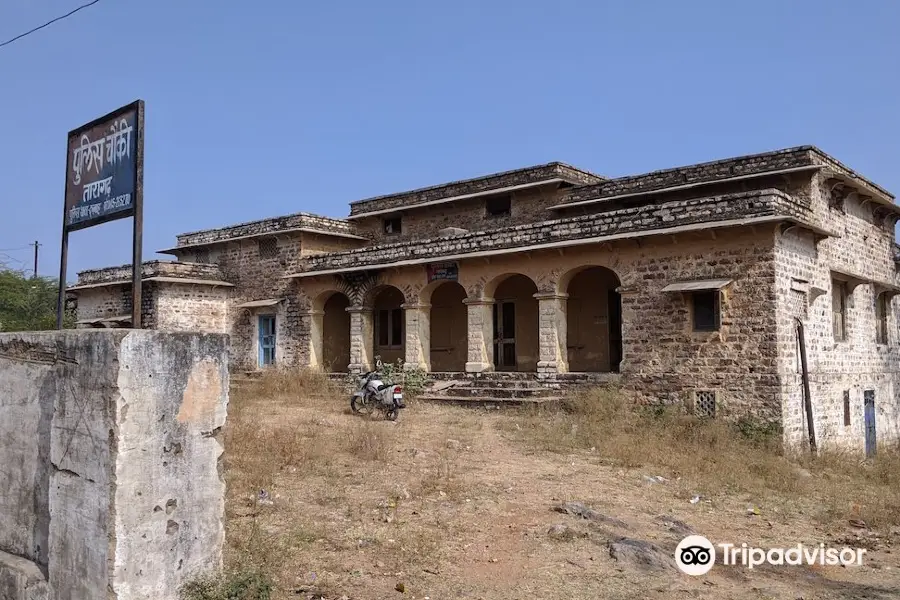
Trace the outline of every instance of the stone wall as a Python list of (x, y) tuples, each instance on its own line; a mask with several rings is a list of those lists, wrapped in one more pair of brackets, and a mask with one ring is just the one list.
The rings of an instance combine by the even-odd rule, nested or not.
[[(304, 312), (298, 304), (295, 282), (281, 277), (298, 268), (304, 252), (303, 233), (280, 233), (277, 237), (261, 237), (223, 242), (210, 249), (210, 260), (220, 272), (223, 279), (235, 285), (228, 293), (228, 300), (225, 312), (225, 330), (231, 334), (231, 368), (239, 370), (255, 370), (258, 366), (258, 315), (271, 313), (276, 315), (276, 361), (295, 365), (303, 348), (304, 333), (302, 326)], [(270, 299), (282, 300), (278, 305), (255, 308), (240, 308), (243, 303)], [(187, 248), (183, 252), (190, 253), (193, 249)], [(266, 250), (273, 250), (270, 256)], [(323, 236), (313, 236), (317, 240)]]
[[(897, 285), (899, 281), (893, 259), (894, 238), (892, 223), (878, 223), (870, 206), (852, 196), (843, 203), (843, 208), (830, 208), (830, 187), (824, 174), (814, 178), (810, 193), (811, 201), (822, 227), (837, 232), (840, 236), (817, 241), (810, 235), (792, 231), (778, 238), (776, 248), (777, 297), (780, 384), (786, 444), (797, 445), (806, 440), (807, 433), (803, 406), (802, 383), (795, 320), (799, 318), (804, 322), (815, 429), (820, 446), (841, 446), (861, 451), (864, 447), (863, 391), (875, 391), (876, 426), (879, 443), (900, 439), (900, 333), (896, 316), (897, 300), (892, 300), (888, 321), (887, 344), (877, 344), (875, 302), (882, 284)], [(846, 313), (847, 333), (844, 341), (835, 339), (832, 323), (832, 270), (854, 275), (863, 281), (849, 294)], [(844, 422), (844, 393), (849, 392), (849, 425)]]
[(225, 421), (228, 397), (227, 336), (119, 330), (0, 334), (0, 454), (4, 466), (0, 473), (0, 584), (0, 597), (33, 600), (90, 600), (113, 597), (123, 600), (176, 600), (181, 584), (220, 567), (224, 530), (224, 482), (219, 472), (223, 449), (217, 437)]
[(154, 328), (165, 331), (194, 331), (212, 333), (227, 333), (227, 308), (230, 288), (191, 284), (170, 283), (158, 285), (155, 300), (155, 310), (156, 322)]
[(551, 179), (560, 179), (573, 184), (582, 185), (600, 182), (603, 177), (557, 162), (549, 164), (523, 168), (460, 181), (423, 188), (403, 193), (388, 195), (352, 202), (350, 206), (350, 215), (355, 216), (371, 212), (397, 209), (457, 196), (484, 192), (509, 187), (534, 183)]
[(356, 221), (359, 232), (377, 244), (384, 244), (427, 239), (438, 236), (441, 230), (447, 228), (461, 228), (472, 232), (483, 231), (494, 231), (511, 226), (542, 221), (554, 216), (546, 209), (562, 200), (563, 190), (556, 183), (543, 186), (510, 192), (510, 213), (506, 216), (495, 216), (487, 214), (486, 203), (490, 196), (460, 200), (441, 205), (404, 210), (401, 216), (401, 233), (384, 233), (383, 215), (361, 218)]
[(349, 221), (305, 213), (296, 214), (248, 222), (220, 228), (184, 233), (177, 236), (177, 243), (178, 247), (189, 245), (208, 244), (226, 241), (235, 238), (268, 234), (274, 234), (290, 230), (305, 229), (311, 229), (326, 233), (330, 232), (338, 234), (355, 235), (355, 225)]
[(559, 219), (489, 231), (481, 231), (444, 238), (436, 238), (376, 246), (334, 254), (309, 257), (303, 264), (303, 271), (338, 269), (354, 266), (390, 263), (410, 259), (433, 258), (438, 261), (443, 256), (502, 249), (620, 234), (632, 234), (659, 229), (729, 220), (781, 215), (794, 218), (807, 218), (809, 209), (794, 198), (778, 190), (759, 190), (747, 192), (633, 207), (612, 212)]
[[(132, 286), (128, 284), (113, 284), (77, 290), (77, 300), (76, 317), (78, 321), (102, 319), (132, 315)], [(155, 328), (157, 321), (156, 299), (158, 286), (157, 282), (142, 282), (141, 309), (142, 328)], [(78, 327), (91, 327), (91, 324), (79, 324)]]
[[(170, 277), (215, 280), (221, 279), (222, 276), (216, 264), (202, 264), (186, 262), (154, 261), (147, 261), (142, 264), (142, 279), (153, 277)], [(129, 264), (116, 267), (110, 267), (99, 269), (82, 271), (78, 273), (77, 286), (102, 283), (132, 281), (132, 266)]]

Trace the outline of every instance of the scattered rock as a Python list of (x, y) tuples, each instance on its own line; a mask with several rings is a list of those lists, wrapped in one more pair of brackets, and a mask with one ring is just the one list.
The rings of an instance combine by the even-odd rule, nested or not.
[(694, 495), (690, 500), (690, 504), (695, 504), (699, 503), (702, 497), (699, 495)]
[(682, 521), (665, 515), (661, 515), (656, 518), (666, 529), (683, 537), (695, 533), (691, 527)]
[(547, 534), (550, 538), (561, 541), (567, 541), (578, 538), (587, 537), (587, 533), (576, 529), (564, 524), (555, 524), (548, 529)]
[(395, 587), (395, 590), (401, 593), (405, 593), (405, 584), (401, 582), (398, 582)]
[(273, 505), (274, 503), (272, 499), (271, 500), (270, 495), (265, 489), (261, 489), (258, 494), (257, 500), (258, 504), (263, 505)]
[(567, 514), (580, 517), (587, 520), (606, 524), (625, 529), (630, 529), (629, 525), (618, 519), (606, 516), (580, 502), (569, 502), (553, 507), (553, 510), (560, 513)]
[(852, 527), (860, 529), (868, 529), (868, 525), (863, 520), (859, 519), (850, 519), (848, 522)]
[(804, 478), (808, 478), (812, 477), (812, 475), (807, 469), (800, 467), (796, 467), (794, 470), (795, 474), (799, 477)]
[(453, 439), (448, 439), (446, 442), (446, 447), (449, 449), (453, 450), (457, 450), (461, 447), (461, 443), (457, 440)]
[(752, 516), (759, 515), (760, 511), (758, 507), (754, 506), (748, 506), (747, 510), (746, 512), (748, 516)]
[(654, 476), (644, 475), (643, 480), (651, 484), (662, 483), (666, 483), (668, 479), (666, 479), (661, 476)]
[(618, 562), (631, 564), (644, 569), (653, 570), (666, 570), (674, 568), (674, 560), (672, 556), (655, 545), (646, 541), (627, 538), (622, 538), (608, 544), (610, 557)]

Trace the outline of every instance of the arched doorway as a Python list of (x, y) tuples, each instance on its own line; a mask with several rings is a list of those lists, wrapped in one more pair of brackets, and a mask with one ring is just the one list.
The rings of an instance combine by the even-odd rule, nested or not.
[(567, 307), (567, 333), (568, 367), (570, 372), (618, 372), (622, 356), (621, 297), (616, 290), (621, 284), (614, 272), (607, 268), (593, 266), (577, 270), (563, 279), (562, 291), (568, 294)]
[(538, 291), (534, 282), (526, 276), (519, 274), (513, 274), (498, 278), (500, 282), (486, 288), (486, 296), (489, 292), (494, 299), (493, 314), (493, 357), (495, 370), (505, 371), (536, 372), (539, 358), (539, 346), (538, 342), (539, 322), (538, 301), (533, 297)]
[(431, 372), (464, 372), (467, 359), (467, 309), (463, 302), (467, 296), (465, 288), (457, 282), (448, 281), (440, 284), (432, 293), (430, 301), (430, 350)]
[(335, 291), (324, 304), (324, 312), (322, 326), (322, 367), (327, 372), (347, 372), (350, 361), (350, 316), (346, 309), (350, 306), (350, 300), (345, 294)]
[(394, 286), (385, 286), (375, 292), (373, 303), (374, 315), (374, 337), (373, 344), (375, 356), (380, 357), (383, 363), (392, 363), (405, 358), (405, 316), (402, 306), (405, 300), (402, 292)]

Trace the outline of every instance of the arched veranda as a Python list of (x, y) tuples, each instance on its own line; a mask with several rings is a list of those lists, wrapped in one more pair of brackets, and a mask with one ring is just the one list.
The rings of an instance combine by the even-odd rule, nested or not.
[(310, 364), (327, 372), (348, 372), (350, 363), (350, 316), (346, 309), (350, 306), (350, 300), (343, 292), (330, 290), (322, 293), (313, 300), (310, 322)]
[(493, 366), (496, 371), (536, 372), (539, 358), (539, 322), (538, 301), (534, 296), (538, 291), (535, 282), (525, 275), (515, 273), (498, 276), (485, 287), (484, 296), (493, 298), (494, 302), (492, 310), (493, 354)]
[(435, 286), (426, 288), (421, 295), (422, 303), (429, 306), (429, 342), (430, 372), (464, 372), (467, 358), (467, 310), (464, 301), (467, 296), (465, 288), (456, 281), (436, 282)]
[(567, 331), (566, 336), (568, 370), (574, 372), (618, 372), (622, 356), (621, 295), (615, 290), (621, 285), (618, 276), (610, 269), (598, 266), (586, 266), (571, 271), (561, 278), (559, 285), (560, 292), (568, 295), (566, 302)]
[(403, 292), (394, 286), (385, 285), (373, 290), (371, 295), (373, 311), (373, 346), (374, 356), (380, 358), (383, 363), (394, 363), (401, 359), (405, 359), (405, 341), (406, 330), (403, 306), (405, 300)]

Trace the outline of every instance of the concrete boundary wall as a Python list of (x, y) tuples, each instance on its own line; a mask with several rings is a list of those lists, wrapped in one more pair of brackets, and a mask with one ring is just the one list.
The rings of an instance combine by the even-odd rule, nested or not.
[(220, 569), (224, 530), (224, 482), (221, 470), (222, 446), (218, 438), (225, 421), (228, 398), (228, 336), (220, 334), (172, 333), (144, 330), (78, 330), (58, 332), (0, 334), (0, 598), (7, 600), (67, 600), (130, 599), (177, 600), (180, 586), (201, 574)]

